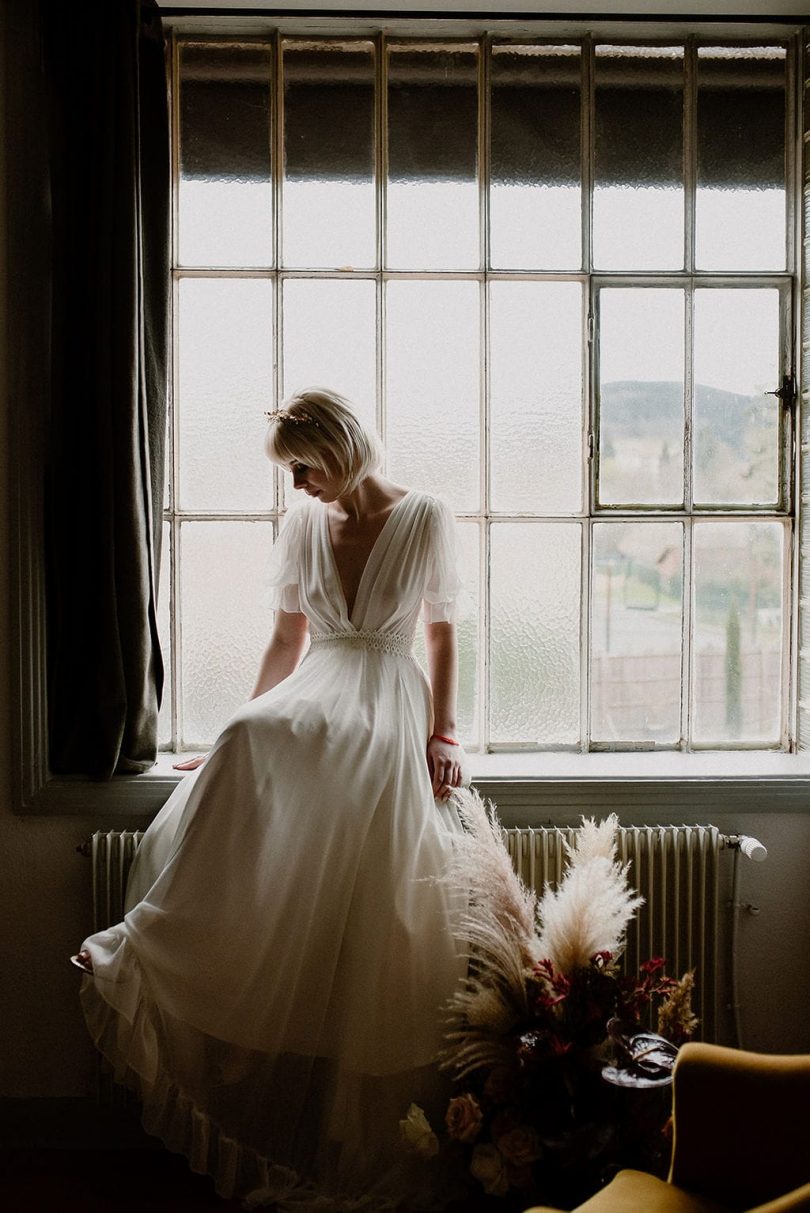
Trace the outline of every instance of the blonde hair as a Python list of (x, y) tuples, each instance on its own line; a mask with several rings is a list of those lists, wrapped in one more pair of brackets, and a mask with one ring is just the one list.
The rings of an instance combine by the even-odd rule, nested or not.
[(272, 461), (284, 466), (292, 462), (298, 462), (343, 479), (340, 494), (350, 491), (369, 474), (379, 469), (383, 461), (383, 449), (377, 434), (359, 419), (350, 402), (338, 393), (326, 388), (310, 388), (293, 394), (286, 399), (281, 408), (270, 414), (265, 444), (266, 454)]

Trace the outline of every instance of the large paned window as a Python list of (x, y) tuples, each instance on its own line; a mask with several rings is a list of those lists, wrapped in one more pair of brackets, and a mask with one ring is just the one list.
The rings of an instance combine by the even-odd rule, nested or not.
[(792, 43), (718, 44), (692, 36), (666, 45), (584, 40), (317, 38), (279, 35), (265, 41), (175, 38), (174, 383), (161, 604), (170, 678), (162, 719), (162, 745), (176, 750), (206, 745), (248, 692), (272, 624), (264, 582), (266, 563), (292, 487), (262, 455), (265, 415), (293, 389), (326, 384), (350, 397), (386, 440), (389, 474), (399, 482), (442, 494), (458, 517), (470, 611), (460, 626), (460, 730), (471, 749), (787, 749), (792, 744), (793, 444), (795, 47)]

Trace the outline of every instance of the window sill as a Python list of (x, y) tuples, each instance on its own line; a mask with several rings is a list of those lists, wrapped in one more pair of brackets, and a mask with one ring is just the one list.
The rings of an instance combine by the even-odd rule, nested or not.
[[(469, 755), (471, 779), (484, 796), (495, 801), (505, 825), (546, 821), (550, 815), (561, 824), (586, 812), (617, 812), (653, 823), (678, 816), (679, 820), (706, 819), (707, 813), (806, 812), (810, 803), (810, 752), (797, 754), (727, 751), (686, 754), (667, 752), (616, 753), (520, 752)], [(62, 778), (49, 780), (25, 811), (29, 813), (87, 816), (107, 817), (120, 825), (144, 825), (161, 807), (184, 774), (173, 770), (172, 764), (187, 755), (162, 753), (152, 770), (140, 776), (119, 776), (106, 783)]]

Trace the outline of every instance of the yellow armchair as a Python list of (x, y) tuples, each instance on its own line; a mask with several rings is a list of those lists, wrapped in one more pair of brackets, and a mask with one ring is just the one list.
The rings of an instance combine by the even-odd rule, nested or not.
[[(791, 1213), (810, 1210), (810, 1056), (783, 1056), (756, 1054), (709, 1044), (691, 1043), (682, 1047), (675, 1067), (673, 1085), (674, 1136), (672, 1161), (668, 1182), (638, 1171), (623, 1170), (598, 1194), (577, 1207), (576, 1213)], [(528, 1213), (555, 1213), (546, 1207), (537, 1207)]]

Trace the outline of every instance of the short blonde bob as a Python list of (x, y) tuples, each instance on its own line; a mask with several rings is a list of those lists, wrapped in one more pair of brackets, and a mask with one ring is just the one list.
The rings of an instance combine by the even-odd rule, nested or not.
[(293, 462), (301, 463), (342, 479), (341, 495), (352, 490), (369, 474), (379, 469), (383, 461), (383, 449), (377, 434), (362, 423), (348, 400), (336, 392), (325, 388), (310, 388), (293, 394), (286, 399), (279, 410), (271, 414), (265, 442), (265, 452), (273, 462), (286, 466)]

